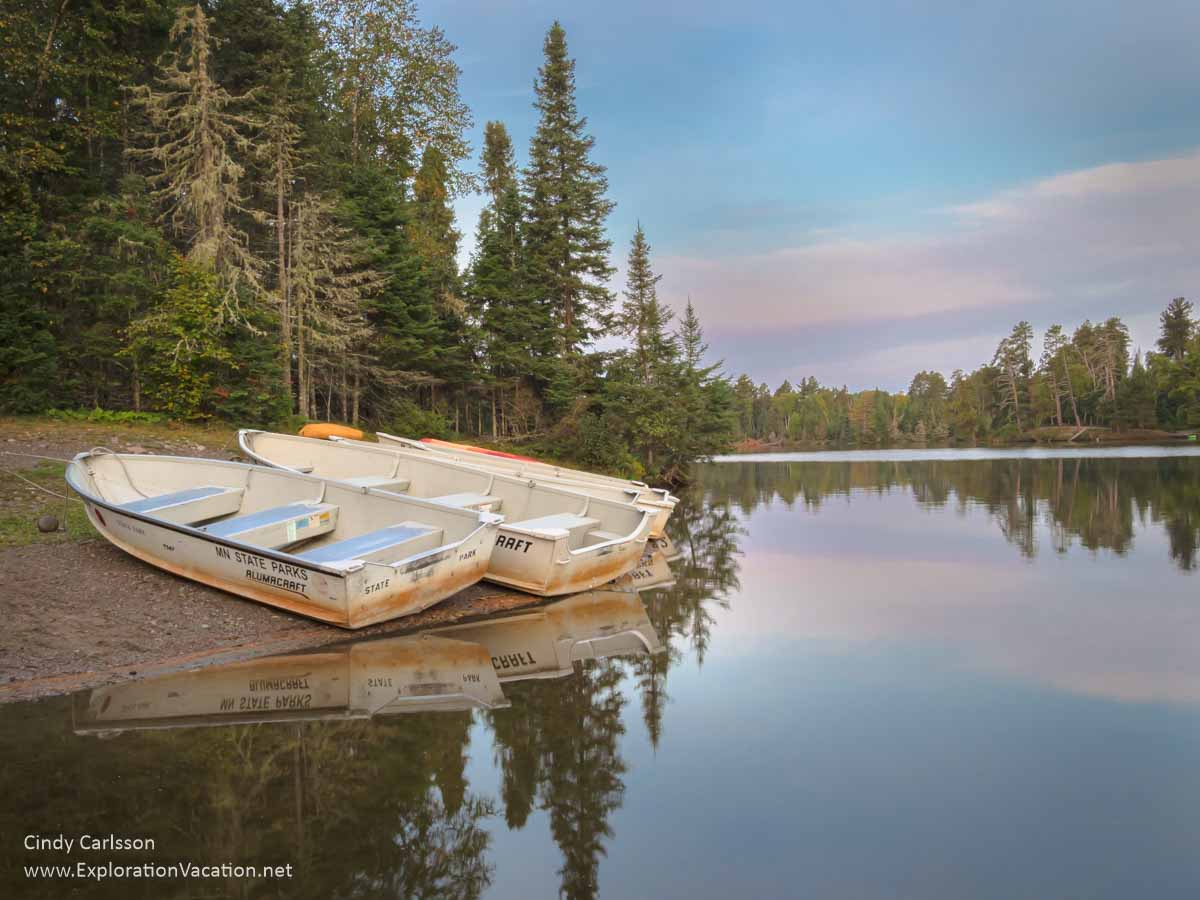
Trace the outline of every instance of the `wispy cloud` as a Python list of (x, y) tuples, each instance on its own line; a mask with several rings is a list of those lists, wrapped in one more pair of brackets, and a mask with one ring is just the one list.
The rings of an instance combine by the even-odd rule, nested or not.
[(864, 238), (818, 236), (809, 243), (765, 253), (715, 257), (676, 255), (659, 259), (666, 292), (676, 305), (689, 293), (730, 366), (769, 380), (806, 373), (856, 386), (901, 385), (916, 368), (951, 366), (927, 355), (940, 347), (989, 346), (1016, 320), (1027, 317), (1038, 327), (1120, 314), (1132, 321), (1135, 342), (1148, 346), (1153, 340), (1154, 313), (1173, 296), (1190, 293), (1200, 281), (1200, 262), (1195, 236), (1200, 230), (1200, 153), (1177, 158), (1106, 165), (1058, 175), (940, 211), (940, 223), (923, 233)]

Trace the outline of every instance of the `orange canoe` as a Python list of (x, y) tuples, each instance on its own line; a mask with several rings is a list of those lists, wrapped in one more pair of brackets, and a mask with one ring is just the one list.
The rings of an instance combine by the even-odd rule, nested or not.
[(304, 437), (326, 439), (333, 437), (338, 437), (356, 440), (362, 440), (365, 436), (361, 430), (347, 426), (330, 423), (308, 423), (300, 429), (299, 435)]

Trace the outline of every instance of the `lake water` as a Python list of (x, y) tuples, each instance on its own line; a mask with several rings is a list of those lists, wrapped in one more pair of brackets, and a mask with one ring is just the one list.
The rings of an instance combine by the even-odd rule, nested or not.
[[(710, 463), (671, 522), (676, 560), (641, 575), (640, 584), (673, 577), (673, 586), (574, 598), (516, 618), (421, 638), (350, 644), (337, 650), (0, 708), (1, 896), (95, 896), (486, 897), (1158, 898), (1200, 895), (1200, 457), (1139, 450), (1045, 458), (878, 453)], [(294, 864), (296, 880), (26, 881), (21, 865), (82, 861)], [(24, 834), (152, 836), (155, 852), (23, 852)], [(478, 673), (491, 657), (498, 683)]]

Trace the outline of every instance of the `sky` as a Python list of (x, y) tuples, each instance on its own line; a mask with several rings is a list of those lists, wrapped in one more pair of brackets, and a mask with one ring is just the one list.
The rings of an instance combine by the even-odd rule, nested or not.
[[(560, 19), (577, 66), (577, 97), (617, 207), (608, 221), (619, 290), (631, 235), (640, 221), (652, 246), (661, 297), (678, 312), (691, 297), (725, 371), (771, 385), (812, 375), (825, 384), (902, 390), (918, 369), (970, 370), (991, 359), (997, 343), (1019, 319), (1032, 322), (1038, 344), (1046, 326), (1122, 316), (1137, 346), (1153, 350), (1158, 314), (1173, 296), (1194, 296), (1200, 270), (1200, 5), (1191, 0), (1019, 2), (709, 2), (486, 2), (482, 0), (424, 0), (420, 14), (459, 47), (460, 87), (477, 120), (472, 143), (478, 149), (485, 121), (502, 120), (512, 133), (522, 165), (536, 122), (532, 88), (547, 27)], [(467, 259), (482, 199), (468, 196), (455, 204)]]

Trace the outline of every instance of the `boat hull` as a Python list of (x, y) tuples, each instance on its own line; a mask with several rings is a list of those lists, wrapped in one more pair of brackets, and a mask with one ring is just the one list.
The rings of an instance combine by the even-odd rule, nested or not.
[(485, 580), (543, 596), (559, 596), (593, 589), (622, 576), (637, 566), (643, 555), (649, 535), (649, 520), (640, 535), (609, 547), (601, 546), (571, 551), (565, 539), (546, 539), (514, 527), (500, 526)]
[(90, 521), (110, 543), (138, 559), (170, 573), (239, 596), (340, 627), (354, 629), (417, 613), (484, 578), (488, 557), (483, 551), (491, 539), (492, 528), (481, 532), (455, 548), (449, 548), (420, 568), (398, 574), (393, 567), (368, 563), (356, 573), (332, 573), (291, 561), (283, 562), (270, 555), (205, 539), (132, 517), (113, 508), (85, 502)]

